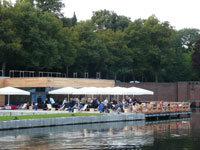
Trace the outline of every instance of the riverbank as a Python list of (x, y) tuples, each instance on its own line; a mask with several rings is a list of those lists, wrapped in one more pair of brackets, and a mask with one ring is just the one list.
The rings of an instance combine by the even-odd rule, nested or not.
[(114, 113), (110, 114), (107, 114), (99, 116), (78, 116), (68, 117), (52, 118), (34, 119), (19, 120), (3, 121), (0, 122), (0, 130), (16, 129), (29, 128), (41, 127), (56, 126), (68, 125), (85, 124), (101, 123), (110, 122), (132, 121), (143, 120), (145, 120), (145, 115), (140, 113), (125, 113), (121, 114)]
[(76, 117), (85, 116), (100, 116), (105, 114), (99, 113), (63, 113), (65, 114), (61, 113), (59, 114), (43, 114), (33, 115), (29, 115), (13, 116), (0, 116), (0, 122), (3, 121), (21, 120), (30, 119), (38, 119), (53, 118), (69, 117), (73, 117), (78, 116)]

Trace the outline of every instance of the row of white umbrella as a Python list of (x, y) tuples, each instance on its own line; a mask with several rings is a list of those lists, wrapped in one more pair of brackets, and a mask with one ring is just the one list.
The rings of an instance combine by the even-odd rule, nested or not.
[(151, 91), (145, 89), (134, 87), (127, 88), (123, 87), (107, 87), (103, 88), (91, 87), (75, 88), (71, 87), (65, 87), (63, 88), (62, 88), (50, 91), (49, 94), (59, 94), (63, 95), (67, 94), (76, 95), (153, 95), (154, 93), (155, 92)]
[[(153, 95), (154, 93), (155, 92), (151, 91), (148, 90), (135, 87), (126, 88), (122, 87), (107, 87), (103, 88), (91, 87), (75, 88), (71, 87), (66, 87), (50, 91), (49, 94), (59, 94), (66, 95), (64, 94), (79, 95)], [(30, 92), (16, 88), (10, 87), (3, 87), (5, 88), (0, 88), (0, 95), (8, 95), (8, 106), (10, 103), (10, 95), (30, 95)]]

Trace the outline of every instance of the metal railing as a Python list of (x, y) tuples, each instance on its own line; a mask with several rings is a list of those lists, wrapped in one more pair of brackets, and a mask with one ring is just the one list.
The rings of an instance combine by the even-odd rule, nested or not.
[[(10, 70), (9, 73), (9, 77), (12, 78), (27, 78), (38, 77), (42, 77), (59, 78), (67, 78), (69, 77), (67, 73), (56, 72), (52, 72), (36, 71), (30, 71), (14, 70)], [(87, 79), (89, 78), (89, 74), (88, 72), (84, 72), (84, 73), (78, 76), (78, 73), (77, 72), (73, 72), (72, 76), (70, 77), (75, 78), (83, 78)], [(102, 73), (98, 72), (96, 74), (96, 79), (101, 79), (101, 74)], [(2, 70), (0, 70), (1, 72), (1, 74), (3, 74)]]
[(140, 105), (138, 104), (135, 109), (135, 112), (144, 113), (164, 113), (181, 112), (186, 112), (190, 111), (190, 103), (188, 102), (167, 102), (161, 103), (157, 102), (153, 104), (142, 104)]

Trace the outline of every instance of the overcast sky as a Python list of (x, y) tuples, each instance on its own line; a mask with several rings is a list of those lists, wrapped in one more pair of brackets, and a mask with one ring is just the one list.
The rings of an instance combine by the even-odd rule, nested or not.
[(161, 21), (169, 21), (171, 25), (175, 27), (175, 29), (190, 28), (196, 28), (200, 29), (200, 0), (62, 0), (65, 4), (65, 9), (64, 7), (63, 11), (66, 17), (71, 17), (73, 16), (73, 12), (75, 12), (77, 17), (78, 21), (90, 19), (93, 11), (96, 11), (101, 9), (105, 9), (110, 10), (115, 12), (119, 15), (123, 15), (131, 18), (132, 21), (139, 18), (145, 19), (152, 15), (153, 14), (155, 14), (157, 18)]

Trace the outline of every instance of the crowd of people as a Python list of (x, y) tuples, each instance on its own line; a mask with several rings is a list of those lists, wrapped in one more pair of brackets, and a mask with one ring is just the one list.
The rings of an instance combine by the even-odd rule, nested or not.
[(47, 97), (45, 101), (42, 101), (41, 97), (39, 96), (37, 99), (37, 103), (32, 104), (36, 106), (39, 108), (46, 110), (48, 109), (47, 104), (51, 104), (51, 106), (57, 110), (65, 110), (70, 112), (74, 112), (75, 109), (79, 111), (83, 110), (86, 111), (90, 111), (91, 109), (100, 111), (100, 113), (108, 113), (111, 111), (124, 112), (124, 109), (128, 109), (127, 108), (132, 110), (137, 103), (141, 105), (141, 101), (133, 97), (125, 96), (122, 100), (118, 100), (105, 98), (102, 100), (101, 100), (97, 98), (87, 98), (85, 97), (80, 99), (78, 98), (69, 98), (71, 99), (66, 98), (65, 97), (61, 104), (59, 100), (59, 102), (56, 102), (53, 97)]

